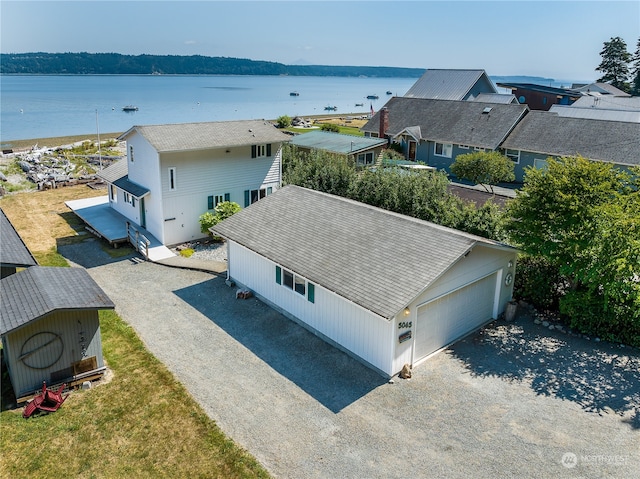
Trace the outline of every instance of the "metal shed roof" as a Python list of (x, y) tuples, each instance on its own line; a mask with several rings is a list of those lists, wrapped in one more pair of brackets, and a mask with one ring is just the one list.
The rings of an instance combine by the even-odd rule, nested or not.
[(37, 265), (37, 262), (16, 230), (2, 209), (0, 209), (0, 263), (2, 266), (15, 267), (27, 267)]
[(212, 122), (134, 126), (118, 138), (125, 139), (135, 132), (144, 137), (158, 153), (169, 152), (210, 149), (268, 143), (275, 143), (288, 141), (290, 137), (279, 130), (272, 124), (265, 120), (242, 120), (238, 121)]
[(150, 190), (129, 180), (127, 172), (128, 172), (128, 164), (126, 159), (121, 159), (100, 172), (99, 172), (97, 176), (108, 182), (129, 193), (135, 197), (140, 198), (150, 193)]
[(387, 144), (386, 139), (365, 137), (352, 135), (348, 135), (318, 130), (311, 132), (300, 134), (293, 137), (290, 143), (299, 147), (314, 149), (318, 149), (341, 154), (354, 154), (364, 151), (373, 149)]
[[(507, 249), (511, 248), (493, 241), (333, 195), (290, 185), (243, 210), (213, 227), (212, 231), (251, 250), (268, 259), (303, 276), (309, 280), (385, 318), (392, 318), (472, 248), (477, 245)], [(394, 240), (394, 234), (402, 234), (401, 244)]]
[(83, 268), (48, 267), (34, 266), (0, 280), (0, 302), (2, 306), (0, 310), (0, 334), (4, 334), (57, 310), (114, 309), (115, 305)]

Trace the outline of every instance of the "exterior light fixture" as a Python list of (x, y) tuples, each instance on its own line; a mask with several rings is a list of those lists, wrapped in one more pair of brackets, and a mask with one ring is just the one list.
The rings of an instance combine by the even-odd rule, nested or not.
[(409, 316), (410, 312), (410, 308), (408, 307), (406, 307), (403, 312), (404, 316)]

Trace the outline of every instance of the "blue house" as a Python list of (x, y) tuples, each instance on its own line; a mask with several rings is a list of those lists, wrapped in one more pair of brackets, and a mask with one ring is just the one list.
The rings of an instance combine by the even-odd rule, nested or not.
[(366, 136), (388, 138), (401, 145), (407, 159), (411, 161), (421, 162), (433, 167), (450, 172), (450, 167), (458, 155), (476, 151), (497, 150), (529, 109), (526, 105), (469, 101), (438, 100), (430, 99), (397, 97), (392, 99), (367, 122), (362, 128)]
[(563, 117), (551, 112), (531, 111), (517, 125), (502, 144), (504, 151), (515, 163), (516, 181), (523, 181), (526, 167), (544, 168), (548, 157), (555, 157), (580, 155), (591, 160), (609, 162), (623, 169), (627, 169), (634, 165), (640, 165), (640, 122), (612, 121), (588, 118)]

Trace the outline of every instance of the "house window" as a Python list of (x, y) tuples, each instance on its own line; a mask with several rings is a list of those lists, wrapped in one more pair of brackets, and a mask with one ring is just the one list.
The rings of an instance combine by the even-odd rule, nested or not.
[(259, 145), (251, 145), (251, 157), (254, 158), (271, 157), (271, 144), (263, 144)]
[(470, 149), (470, 146), (466, 145), (459, 145), (459, 148), (462, 149), (466, 149), (466, 150)]
[(131, 144), (131, 146), (129, 146), (129, 153), (130, 161), (133, 162), (134, 162), (134, 148)]
[(208, 199), (208, 209), (211, 210), (215, 208), (219, 203), (226, 201), (230, 201), (230, 194), (228, 193), (223, 194), (225, 195), (214, 195), (208, 196), (207, 201)]
[(434, 154), (437, 156), (441, 156), (449, 158), (453, 157), (452, 156), (452, 144), (438, 143), (437, 141), (434, 146)]
[(479, 147), (474, 147), (474, 151), (479, 151), (484, 152), (485, 150), (485, 148)]
[(245, 190), (244, 194), (245, 196), (245, 207), (246, 207), (264, 198), (272, 193), (272, 187), (266, 187), (268, 188), (263, 188), (251, 190)]
[(548, 164), (546, 159), (534, 159), (534, 163), (533, 164), (534, 168), (539, 169), (546, 169), (548, 165)]
[(275, 270), (276, 283), (285, 287), (295, 292), (304, 297), (306, 297), (309, 302), (315, 303), (315, 285), (312, 283), (307, 281), (302, 277), (292, 272), (282, 268), (276, 265)]
[(112, 202), (117, 203), (117, 190), (115, 186), (116, 185), (110, 185), (110, 190), (109, 188), (110, 194), (110, 198)]
[(130, 194), (128, 192), (124, 192), (124, 199), (125, 203), (130, 203)]
[(169, 190), (175, 190), (176, 188), (176, 168), (171, 166), (168, 170)]
[(520, 156), (520, 150), (509, 149), (505, 149), (504, 154), (516, 164), (519, 164)]
[(364, 153), (358, 154), (357, 161), (358, 165), (369, 165), (373, 164), (374, 157), (374, 153), (372, 152), (367, 152), (369, 153)]

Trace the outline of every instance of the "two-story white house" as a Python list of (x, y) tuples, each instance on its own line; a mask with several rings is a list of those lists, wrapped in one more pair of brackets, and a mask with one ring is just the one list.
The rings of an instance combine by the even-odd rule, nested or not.
[(119, 140), (126, 140), (127, 157), (103, 170), (100, 175), (107, 182), (109, 205), (133, 223), (145, 229), (165, 245), (171, 245), (203, 237), (198, 217), (223, 201), (233, 201), (245, 207), (267, 196), (281, 186), (281, 146), (291, 138), (266, 120), (244, 120), (240, 121), (134, 126), (120, 136)]

